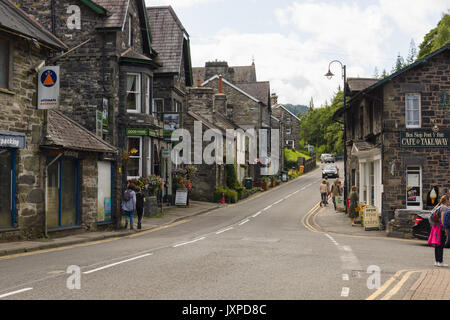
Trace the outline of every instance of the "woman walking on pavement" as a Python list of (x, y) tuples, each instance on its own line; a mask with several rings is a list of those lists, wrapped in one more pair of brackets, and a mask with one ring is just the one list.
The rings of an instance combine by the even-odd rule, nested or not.
[(358, 208), (358, 202), (359, 200), (357, 192), (357, 188), (356, 186), (352, 186), (350, 196), (349, 212), (349, 216), (351, 221), (351, 225), (356, 227), (355, 220), (359, 215), (359, 212), (355, 210)]
[(449, 230), (443, 227), (446, 225), (445, 221), (445, 217), (450, 201), (448, 195), (443, 195), (439, 203), (433, 210), (438, 210), (436, 211), (439, 221), (433, 225), (430, 235), (429, 244), (431, 239), (435, 234), (440, 241), (439, 245), (435, 245), (435, 267), (448, 267), (448, 264), (444, 264), (443, 261), (444, 249), (446, 240)]
[(142, 222), (144, 206), (145, 198), (141, 191), (141, 188), (137, 187), (136, 196), (136, 211), (138, 218), (137, 230), (141, 230), (142, 226), (141, 224)]
[(336, 196), (340, 196), (341, 194), (340, 182), (338, 178), (334, 181), (334, 182), (331, 188), (331, 191), (332, 199), (335, 211), (337, 210), (336, 203)]
[(326, 180), (323, 180), (321, 186), (320, 184), (321, 201), (320, 205), (322, 208), (322, 203), (325, 207), (327, 204), (328, 188)]
[(133, 228), (133, 217), (136, 210), (136, 192), (135, 194), (136, 187), (134, 184), (130, 183), (124, 193), (124, 197), (122, 201), (122, 209), (124, 212), (126, 220), (125, 226), (125, 230), (127, 228), (128, 224), (128, 220), (130, 220), (130, 230), (134, 229)]

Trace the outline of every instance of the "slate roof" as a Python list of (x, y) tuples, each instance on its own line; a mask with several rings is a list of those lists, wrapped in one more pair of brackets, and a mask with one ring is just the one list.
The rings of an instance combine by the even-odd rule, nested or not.
[(354, 92), (357, 91), (361, 91), (371, 86), (377, 82), (379, 81), (379, 79), (373, 78), (348, 78), (347, 81), (350, 91)]
[(226, 129), (236, 129), (240, 127), (235, 124), (219, 113), (203, 113), (201, 114), (191, 111), (186, 112), (192, 117), (198, 121), (201, 121), (204, 125), (210, 129), (216, 129), (221, 131), (223, 135), (226, 135)]
[(125, 22), (127, 11), (128, 13), (129, 0), (94, 0), (95, 3), (107, 10), (107, 17), (102, 27), (105, 28), (122, 28)]
[[(256, 102), (262, 102), (252, 95), (236, 85), (228, 81), (224, 78), (222, 78), (224, 84), (226, 84), (236, 90), (247, 96), (249, 98)], [(216, 80), (218, 81), (219, 77), (219, 75), (215, 75), (201, 84), (203, 86), (204, 86), (210, 82)]]
[(152, 59), (147, 56), (146, 56), (135, 51), (131, 48), (129, 48), (120, 54), (121, 58), (125, 58), (137, 60), (150, 61), (148, 62), (153, 61)]
[(152, 48), (158, 52), (159, 61), (164, 67), (157, 69), (155, 73), (179, 73), (183, 66), (181, 65), (183, 53), (184, 36), (188, 37), (187, 33), (171, 6), (158, 6), (156, 7), (147, 7), (147, 11), (149, 18), (149, 22), (152, 35)]
[(270, 82), (266, 81), (264, 82), (240, 83), (235, 84), (240, 88), (266, 105), (268, 105), (268, 104), (270, 100)]
[(57, 110), (49, 110), (48, 114), (47, 133), (44, 141), (41, 146), (54, 147), (58, 147), (73, 150), (81, 151), (117, 153), (117, 149), (83, 127), (76, 122), (72, 120), (61, 112)]
[[(276, 114), (278, 112), (273, 112), (277, 110), (275, 109), (281, 109), (285, 111), (286, 112), (287, 112), (292, 116), (299, 121), (301, 121), (301, 119), (299, 118), (284, 106), (285, 105), (279, 104), (275, 104), (277, 105), (272, 106), (272, 112), (273, 110), (272, 114)], [(281, 114), (280, 115), (281, 117)]]
[(9, 0), (2, 0), (0, 3), (0, 27), (10, 30), (36, 40), (42, 44), (44, 44), (58, 50), (67, 49), (67, 46), (59, 39), (46, 29), (32, 17), (26, 14), (22, 9), (18, 8)]

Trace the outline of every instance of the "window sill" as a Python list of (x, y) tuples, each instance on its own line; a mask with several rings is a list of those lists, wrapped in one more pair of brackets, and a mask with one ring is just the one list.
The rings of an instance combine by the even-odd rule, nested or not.
[(14, 92), (4, 88), (0, 88), (0, 93), (3, 93), (11, 95), (15, 95), (16, 93)]

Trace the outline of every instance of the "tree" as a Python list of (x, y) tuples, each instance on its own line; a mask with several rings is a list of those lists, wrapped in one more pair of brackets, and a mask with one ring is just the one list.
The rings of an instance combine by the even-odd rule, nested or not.
[(313, 98), (312, 96), (309, 104), (309, 110), (313, 110), (314, 109), (314, 105)]
[(408, 55), (406, 62), (408, 65), (413, 63), (416, 59), (417, 55), (417, 49), (414, 40), (415, 39), (411, 39), (409, 52)]
[(418, 55), (418, 59), (422, 58), (445, 45), (450, 43), (450, 15), (444, 13), (442, 18), (438, 23), (437, 27), (429, 31), (425, 36), (423, 41), (419, 47), (420, 49)]
[(378, 79), (379, 77), (379, 72), (377, 67), (375, 67), (373, 77)]
[(389, 75), (386, 70), (387, 69), (383, 69), (383, 71), (381, 75), (382, 80), (383, 79), (389, 76)]
[(398, 53), (397, 59), (395, 64), (392, 69), (392, 72), (390, 73), (394, 73), (400, 70), (406, 66), (405, 63), (404, 58)]

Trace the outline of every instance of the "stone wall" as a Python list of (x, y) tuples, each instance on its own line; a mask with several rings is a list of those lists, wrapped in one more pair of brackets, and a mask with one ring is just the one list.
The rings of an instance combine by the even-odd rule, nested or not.
[(39, 51), (24, 40), (12, 36), (8, 38), (12, 43), (12, 85), (9, 89), (10, 93), (0, 91), (0, 131), (26, 133), (26, 148), (16, 150), (16, 188), (15, 193), (16, 209), (15, 213), (16, 227), (9, 232), (0, 232), (0, 239), (32, 238), (43, 234), (44, 224), (44, 182), (43, 178), (44, 160), (40, 155), (39, 144), (43, 131), (44, 111), (36, 109), (36, 74), (33, 67), (47, 57), (51, 53), (42, 47)]
[(98, 158), (96, 153), (92, 155), (89, 155), (80, 161), (80, 173), (81, 171), (80, 180), (81, 180), (80, 189), (81, 198), (80, 215), (81, 219), (80, 224), (84, 229), (92, 231), (96, 229), (97, 218), (98, 194), (98, 170), (97, 166)]

